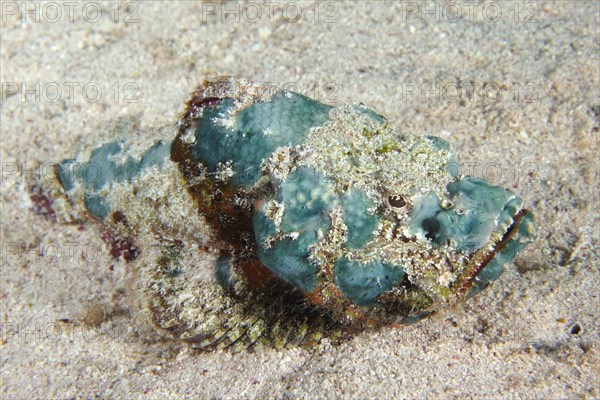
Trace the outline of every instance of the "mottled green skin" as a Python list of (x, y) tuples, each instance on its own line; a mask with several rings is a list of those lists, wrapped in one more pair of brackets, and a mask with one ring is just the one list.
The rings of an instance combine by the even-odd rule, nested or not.
[(378, 297), (385, 292), (400, 284), (405, 274), (402, 267), (388, 264), (380, 260), (363, 263), (349, 260), (342, 256), (335, 264), (335, 274), (336, 282), (343, 293), (359, 306), (372, 307), (376, 305)]
[(226, 119), (233, 105), (233, 99), (225, 99), (215, 106), (206, 107), (196, 130), (196, 141), (192, 151), (192, 159), (201, 162), (207, 166), (210, 172), (215, 172), (219, 163), (231, 162), (235, 173), (230, 182), (235, 185), (252, 186), (261, 175), (261, 164), (264, 158), (268, 158), (275, 149), (282, 146), (295, 146), (301, 144), (309, 133), (310, 128), (323, 124), (328, 118), (328, 113), (331, 107), (295, 93), (276, 93), (271, 101), (266, 103), (260, 102), (241, 110), (237, 115), (231, 127), (225, 126), (217, 121)]
[[(137, 270), (137, 295), (142, 301), (141, 310), (151, 310), (153, 323), (179, 337), (195, 341), (200, 347), (229, 346), (244, 340), (254, 343), (261, 337), (280, 343), (306, 340), (307, 331), (319, 336), (309, 320), (327, 318), (342, 328), (410, 320), (476, 293), (500, 276), (504, 268), (534, 236), (531, 214), (522, 208), (522, 200), (511, 192), (477, 178), (461, 176), (450, 166), (456, 162), (447, 142), (435, 137), (404, 136), (389, 126), (383, 117), (361, 105), (332, 107), (292, 92), (260, 93), (258, 85), (232, 78), (205, 84), (191, 99), (176, 138), (154, 143), (132, 157), (128, 141), (114, 140), (91, 151), (85, 163), (71, 167), (75, 160), (65, 160), (56, 170), (67, 200), (120, 232), (129, 232), (145, 238), (157, 238), (156, 232), (166, 232), (170, 245), (154, 260), (144, 259)], [(216, 248), (220, 254), (208, 270), (193, 263), (185, 248)], [(240, 90), (233, 94), (211, 94), (232, 81)], [(82, 172), (92, 164), (102, 173), (92, 180)], [(306, 313), (288, 324), (281, 322), (283, 313)], [(160, 185), (169, 183), (170, 193), (161, 194)], [(259, 280), (271, 280), (263, 287)]]
[[(128, 154), (121, 141), (107, 143), (93, 150), (88, 162), (80, 163), (73, 159), (64, 160), (57, 169), (58, 176), (66, 191), (71, 191), (77, 182), (85, 187), (85, 205), (88, 212), (93, 216), (104, 219), (109, 213), (111, 209), (104, 195), (99, 192), (103, 189), (108, 188), (114, 183), (128, 181), (139, 175), (140, 172), (152, 166), (161, 167), (165, 159), (168, 159), (171, 149), (171, 142), (158, 141), (148, 148), (137, 162)], [(125, 161), (119, 162), (115, 161), (115, 157), (123, 157)]]
[[(299, 232), (298, 237), (294, 238), (285, 237), (268, 247), (264, 242), (267, 238), (277, 233), (274, 223), (260, 210), (256, 211), (253, 219), (255, 236), (258, 244), (260, 259), (268, 268), (287, 281), (306, 292), (311, 292), (316, 288), (318, 280), (318, 266), (309, 259), (309, 247), (318, 240), (317, 234), (319, 230), (326, 232), (330, 226), (330, 222), (327, 216), (327, 211), (331, 209), (332, 203), (322, 195), (329, 190), (331, 185), (323, 175), (314, 171), (304, 168), (299, 168), (280, 184), (277, 196), (278, 200), (286, 209), (281, 222), (280, 231), (285, 234), (293, 232)], [(297, 197), (302, 197), (305, 201), (300, 201)]]

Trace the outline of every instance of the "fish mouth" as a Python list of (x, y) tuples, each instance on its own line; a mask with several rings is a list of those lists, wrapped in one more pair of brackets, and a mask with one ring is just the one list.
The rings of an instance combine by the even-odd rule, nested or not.
[(482, 248), (474, 254), (463, 275), (464, 278), (457, 285), (457, 291), (462, 294), (467, 294), (467, 297), (471, 297), (477, 294), (481, 291), (490, 283), (501, 275), (504, 265), (512, 261), (517, 253), (530, 243), (535, 235), (532, 213), (526, 209), (520, 209), (517, 213), (513, 215), (513, 222), (507, 229), (500, 240), (496, 243), (491, 251), (484, 252)]
[(419, 197), (414, 204), (411, 225), (414, 238), (431, 242), (432, 248), (454, 250), (465, 255), (464, 264), (458, 266), (459, 272), (457, 278), (448, 289), (457, 297), (470, 297), (478, 293), (491, 282), (499, 278), (503, 271), (505, 264), (512, 262), (517, 253), (533, 240), (535, 233), (532, 213), (522, 206), (522, 199), (510, 191), (490, 184), (481, 179), (472, 177), (465, 177), (447, 185), (447, 190), (451, 206), (446, 208), (441, 207), (440, 198), (434, 191)]

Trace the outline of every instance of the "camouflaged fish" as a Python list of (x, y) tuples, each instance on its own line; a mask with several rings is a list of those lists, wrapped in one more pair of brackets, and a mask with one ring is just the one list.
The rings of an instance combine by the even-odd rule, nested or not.
[(96, 220), (100, 223), (102, 236), (114, 256), (129, 262), (132, 276), (132, 298), (140, 312), (162, 331), (204, 349), (248, 346), (265, 342), (278, 347), (314, 343), (326, 336), (335, 341), (361, 329), (414, 320), (476, 294), (501, 274), (504, 267), (535, 236), (531, 213), (522, 207), (522, 200), (512, 192), (474, 177), (462, 176), (447, 143), (437, 137), (404, 135), (390, 126), (383, 117), (361, 104), (332, 107), (291, 91), (275, 90), (234, 77), (205, 82), (192, 96), (171, 137), (149, 138), (127, 129), (116, 130), (104, 143), (84, 151), (78, 158), (65, 160), (56, 167), (56, 179), (32, 188), (31, 200), (43, 214), (62, 221)]

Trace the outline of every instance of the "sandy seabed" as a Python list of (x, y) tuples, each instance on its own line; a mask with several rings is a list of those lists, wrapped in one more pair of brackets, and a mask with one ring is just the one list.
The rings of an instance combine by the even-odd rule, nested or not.
[[(1, 155), (2, 159), (1, 384), (2, 398), (408, 398), (597, 398), (600, 394), (598, 264), (600, 69), (600, 3), (589, 1), (488, 1), (483, 4), (409, 1), (355, 2), (138, 2), (7, 2), (1, 2)], [(141, 329), (129, 305), (124, 276), (125, 264), (113, 261), (99, 239), (97, 226), (54, 225), (31, 212), (24, 184), (26, 175), (41, 172), (36, 166), (72, 156), (101, 125), (124, 116), (136, 116), (143, 127), (158, 127), (175, 123), (190, 92), (205, 78), (229, 74), (294, 89), (331, 104), (359, 101), (378, 111), (406, 134), (435, 134), (450, 142), (466, 171), (518, 192), (535, 215), (540, 236), (489, 289), (457, 308), (443, 311), (417, 324), (365, 333), (336, 347), (325, 341), (315, 348), (270, 349), (234, 354), (227, 352), (200, 353)]]

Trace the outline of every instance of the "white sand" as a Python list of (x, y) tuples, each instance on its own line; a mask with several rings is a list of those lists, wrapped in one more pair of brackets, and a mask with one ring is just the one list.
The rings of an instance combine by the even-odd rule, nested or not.
[[(508, 2), (473, 8), (473, 22), (467, 17), (468, 5), (458, 1), (464, 16), (448, 24), (444, 4), (417, 2), (331, 2), (280, 3), (271, 22), (266, 7), (258, 19), (254, 3), (221, 23), (222, 3), (178, 2), (147, 2), (118, 11), (112, 2), (103, 3), (100, 21), (94, 21), (96, 8), (76, 4), (72, 10), (65, 3), (1, 3), (1, 139), (2, 171), (1, 394), (3, 398), (179, 397), (220, 398), (425, 398), (574, 398), (600, 397), (598, 258), (600, 65), (599, 54), (599, 2)], [(30, 213), (22, 185), (22, 167), (32, 169), (35, 161), (57, 161), (76, 153), (84, 138), (103, 123), (124, 115), (138, 114), (146, 127), (172, 124), (183, 110), (184, 99), (204, 77), (228, 74), (316, 90), (306, 92), (327, 102), (361, 101), (389, 118), (406, 133), (440, 135), (453, 145), (465, 170), (516, 190), (533, 210), (539, 229), (539, 239), (493, 286), (458, 309), (446, 310), (415, 325), (366, 333), (338, 347), (325, 343), (314, 349), (269, 350), (234, 354), (220, 352), (200, 353), (140, 330), (124, 293), (124, 265), (113, 262), (98, 237), (97, 227), (58, 226)], [(454, 102), (453, 81), (475, 84), (475, 95)], [(422, 84), (439, 85), (439, 100), (421, 101)], [(103, 89), (98, 102), (90, 102), (81, 94), (84, 86), (93, 98), (96, 83)], [(305, 18), (293, 24), (294, 3), (304, 10)], [(40, 15), (15, 13), (37, 5)], [(524, 23), (525, 17), (533, 11), (538, 22)], [(502, 18), (492, 23), (495, 7), (502, 11)], [(122, 19), (133, 12), (137, 22), (125, 23)], [(133, 104), (123, 99), (138, 90)], [(423, 6), (435, 12), (420, 17)], [(335, 98), (327, 94), (327, 85), (335, 89)], [(96, 330), (88, 324), (102, 322)]]

